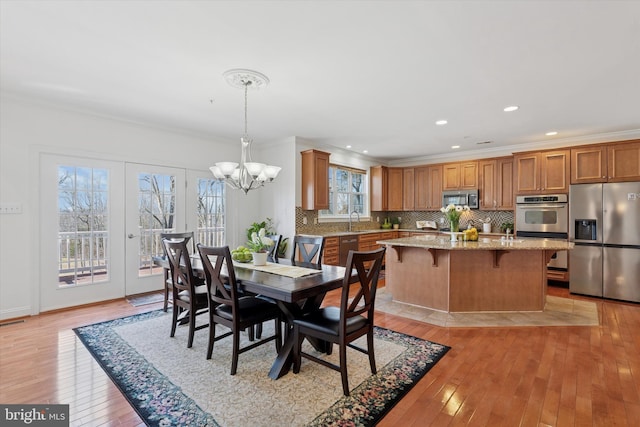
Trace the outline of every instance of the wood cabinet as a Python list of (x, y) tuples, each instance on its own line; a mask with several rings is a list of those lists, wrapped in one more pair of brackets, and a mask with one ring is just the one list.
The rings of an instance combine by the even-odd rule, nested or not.
[(514, 154), (514, 185), (516, 194), (531, 194), (540, 193), (544, 194), (557, 193), (568, 193), (570, 180), (569, 172), (570, 168), (570, 150), (552, 150), (540, 152), (518, 153)]
[(428, 167), (428, 204), (427, 208), (430, 210), (439, 210), (442, 206), (442, 174), (443, 172), (442, 165), (432, 165)]
[(301, 208), (304, 210), (314, 210), (329, 209), (329, 153), (323, 152), (316, 150), (308, 150), (301, 152), (302, 158), (301, 172), (302, 178), (302, 199)]
[(570, 151), (571, 159), (571, 184), (590, 183), (605, 182), (607, 178), (607, 147), (602, 145), (596, 145), (592, 146), (572, 148)]
[(449, 163), (443, 164), (442, 181), (442, 191), (466, 189), (474, 189), (478, 188), (478, 161), (471, 161), (469, 162)]
[[(384, 231), (377, 233), (371, 233), (361, 234), (358, 238), (358, 251), (370, 251), (379, 249), (384, 246), (375, 243), (380, 240), (385, 240), (398, 238), (398, 231)], [(383, 261), (384, 264), (384, 258)]]
[(415, 210), (415, 201), (414, 168), (403, 168), (403, 211), (411, 211)]
[(633, 140), (619, 143), (615, 143), (609, 144), (607, 148), (608, 182), (640, 181), (640, 140)]
[(340, 245), (340, 238), (335, 236), (325, 238), (325, 243), (324, 245), (322, 262), (323, 264), (332, 265), (339, 265), (339, 261), (340, 253), (339, 255)]
[(403, 168), (388, 168), (388, 211), (403, 211)]
[(388, 210), (388, 168), (385, 166), (374, 166), (370, 168), (370, 211), (384, 211)]
[(513, 158), (511, 156), (502, 158), (486, 159), (478, 162), (479, 176), (480, 209), (485, 210), (512, 210), (514, 206), (513, 181)]
[(571, 148), (571, 184), (610, 182), (640, 181), (640, 140), (632, 140), (613, 143), (575, 147)]
[(425, 166), (414, 168), (414, 210), (419, 211), (424, 211), (429, 209), (429, 168)]

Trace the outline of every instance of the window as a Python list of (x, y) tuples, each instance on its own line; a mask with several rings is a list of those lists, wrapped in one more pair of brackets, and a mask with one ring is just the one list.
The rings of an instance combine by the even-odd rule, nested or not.
[(59, 286), (68, 286), (80, 284), (89, 284), (108, 280), (109, 273), (108, 266), (109, 262), (107, 258), (109, 241), (108, 236), (108, 197), (109, 177), (108, 170), (88, 167), (58, 166), (58, 266)]
[(203, 178), (199, 178), (198, 181), (197, 229), (196, 241), (208, 246), (221, 246), (225, 245), (225, 184), (215, 179)]
[(334, 165), (330, 165), (329, 170), (329, 209), (319, 211), (319, 217), (326, 219), (348, 218), (350, 213), (354, 211), (358, 213), (361, 217), (367, 217), (369, 214), (367, 181), (366, 171)]

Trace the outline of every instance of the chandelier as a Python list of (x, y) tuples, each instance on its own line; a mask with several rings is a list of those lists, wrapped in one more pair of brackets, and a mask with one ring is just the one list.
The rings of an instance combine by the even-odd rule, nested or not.
[(264, 75), (255, 71), (243, 69), (233, 69), (225, 72), (224, 77), (231, 86), (244, 89), (245, 100), (244, 113), (244, 136), (240, 139), (241, 143), (241, 154), (240, 163), (230, 162), (217, 162), (210, 169), (215, 178), (224, 182), (232, 188), (242, 190), (246, 194), (250, 190), (262, 187), (265, 182), (272, 182), (277, 176), (281, 169), (280, 167), (251, 161), (251, 149), (252, 139), (248, 138), (247, 125), (247, 98), (249, 88), (259, 88), (265, 86), (269, 83), (269, 79)]

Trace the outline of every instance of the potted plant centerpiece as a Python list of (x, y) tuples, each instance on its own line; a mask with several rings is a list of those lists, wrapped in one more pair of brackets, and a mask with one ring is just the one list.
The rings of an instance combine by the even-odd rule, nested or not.
[(459, 232), (459, 223), (462, 213), (466, 211), (470, 211), (469, 206), (465, 205), (463, 206), (450, 204), (440, 209), (447, 217), (450, 223), (450, 230), (452, 233), (451, 238), (452, 242), (456, 240), (454, 233)]
[(393, 229), (399, 229), (400, 225), (400, 218), (398, 217), (392, 217), (391, 220), (392, 225)]
[(266, 236), (266, 232), (264, 228), (261, 228), (256, 234), (255, 230), (251, 235), (251, 240), (245, 245), (251, 250), (253, 258), (253, 265), (265, 265), (268, 257), (269, 249), (275, 244), (273, 240)]

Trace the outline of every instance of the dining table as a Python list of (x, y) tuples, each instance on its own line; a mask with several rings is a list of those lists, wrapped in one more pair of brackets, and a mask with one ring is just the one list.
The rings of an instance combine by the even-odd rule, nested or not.
[[(263, 266), (255, 266), (249, 263), (232, 262), (239, 291), (270, 299), (277, 304), (283, 314), (287, 325), (284, 342), (269, 372), (269, 377), (275, 380), (286, 374), (291, 368), (293, 361), (294, 337), (292, 331), (293, 320), (309, 312), (319, 308), (327, 292), (341, 287), (345, 274), (345, 267), (330, 265), (321, 265), (283, 259), (279, 259), (277, 263), (268, 262)], [(193, 272), (199, 276), (204, 275), (202, 262), (198, 255), (190, 255)], [(308, 339), (311, 344), (319, 351), (327, 353), (331, 344), (320, 340)], [(228, 266), (224, 266), (220, 274), (226, 275)], [(354, 271), (352, 278), (357, 281), (357, 275)], [(162, 264), (161, 260), (156, 262)]]

